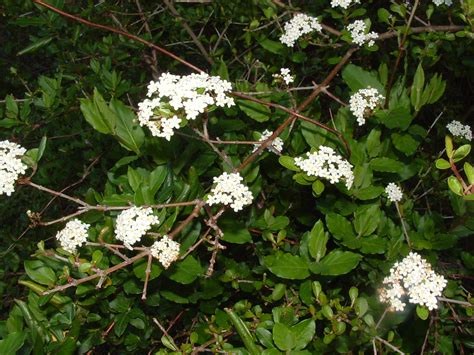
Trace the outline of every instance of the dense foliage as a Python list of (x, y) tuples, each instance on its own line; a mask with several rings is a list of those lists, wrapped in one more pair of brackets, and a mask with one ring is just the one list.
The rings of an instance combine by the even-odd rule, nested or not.
[[(474, 174), (469, 134), (474, 115), (473, 0), (433, 1), (332, 1), (222, 0), (187, 2), (120, 1), (4, 0), (0, 5), (2, 47), (0, 51), (0, 140), (14, 142), (28, 150), (22, 158), (28, 169), (17, 181), (12, 196), (1, 195), (0, 293), (1, 297), (0, 354), (95, 354), (219, 352), (237, 354), (300, 354), (376, 352), (465, 354), (473, 352)], [(386, 293), (393, 265), (412, 253), (420, 254), (428, 265), (422, 289), (410, 288), (410, 297), (436, 281), (443, 293), (427, 301), (402, 300), (407, 306), (390, 307)], [(186, 79), (167, 84), (167, 89), (189, 85), (187, 79), (201, 70), (221, 80), (201, 75), (186, 110), (174, 107), (182, 88), (167, 96), (148, 83), (170, 73)], [(310, 21), (299, 39), (286, 24), (300, 13), (299, 21)], [(158, 115), (168, 132), (159, 137), (149, 129)], [(209, 81), (214, 80), (212, 98), (201, 98)], [(152, 110), (144, 113), (144, 99), (157, 97)], [(407, 283), (412, 273), (395, 276)], [(200, 109), (197, 99), (210, 101)], [(139, 223), (127, 225), (130, 215)], [(220, 88), (228, 101), (215, 94)], [(230, 81), (233, 91), (221, 88)]]

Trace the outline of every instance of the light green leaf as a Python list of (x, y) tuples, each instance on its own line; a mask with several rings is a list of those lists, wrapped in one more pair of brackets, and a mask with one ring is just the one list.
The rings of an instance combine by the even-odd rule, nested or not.
[(275, 323), (272, 333), (273, 333), (273, 340), (276, 345), (280, 350), (284, 351), (288, 351), (294, 349), (297, 344), (297, 340), (296, 335), (291, 329), (291, 328), (286, 325), (282, 323)]
[(5, 355), (16, 355), (18, 350), (23, 346), (25, 340), (28, 333), (26, 332), (13, 332), (5, 336), (0, 342), (0, 354)]
[(25, 270), (28, 276), (34, 281), (43, 285), (53, 285), (56, 281), (56, 275), (52, 268), (45, 266), (43, 262), (38, 260), (28, 260), (24, 262)]
[(378, 90), (383, 95), (385, 91), (383, 86), (378, 79), (376, 73), (374, 72), (367, 71), (358, 66), (351, 64), (345, 66), (342, 72), (342, 77), (343, 79), (353, 92), (369, 87), (369, 86)]
[(422, 101), (422, 93), (424, 85), (425, 80), (424, 71), (422, 67), (421, 62), (418, 66), (416, 71), (411, 89), (410, 97), (412, 106), (414, 107), (416, 111), (419, 111), (423, 104)]
[(330, 232), (336, 239), (340, 240), (348, 238), (355, 238), (354, 232), (351, 223), (347, 219), (342, 216), (338, 214), (332, 213), (326, 214), (326, 225)]
[(313, 338), (315, 334), (316, 326), (314, 319), (306, 319), (291, 327), (291, 331), (295, 334), (296, 338), (294, 349), (297, 350), (301, 350), (305, 348)]
[(114, 99), (110, 103), (110, 110), (115, 114), (116, 120), (115, 134), (120, 144), (126, 149), (135, 152), (138, 156), (140, 153), (140, 148), (144, 141), (144, 132), (137, 122), (137, 118), (134, 112), (129, 108), (119, 101)]

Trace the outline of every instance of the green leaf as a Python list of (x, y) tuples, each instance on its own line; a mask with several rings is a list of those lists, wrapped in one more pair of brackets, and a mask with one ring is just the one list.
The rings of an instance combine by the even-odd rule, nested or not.
[(427, 307), (423, 306), (417, 305), (416, 310), (416, 312), (419, 318), (423, 320), (426, 320), (429, 316), (429, 311)]
[(440, 158), (435, 161), (435, 164), (436, 168), (441, 170), (450, 169), (450, 164), (447, 160)]
[(326, 225), (330, 232), (336, 239), (341, 240), (347, 238), (356, 238), (351, 224), (347, 219), (342, 216), (338, 214), (332, 213), (326, 214)]
[(294, 160), (295, 159), (289, 156), (280, 156), (279, 159), (279, 163), (284, 167), (290, 170), (294, 171), (299, 172), (301, 169), (295, 165)]
[(25, 270), (28, 276), (34, 281), (43, 285), (53, 285), (56, 281), (56, 275), (52, 268), (44, 265), (42, 261), (34, 260), (24, 261)]
[(282, 278), (289, 279), (304, 279), (309, 277), (308, 265), (304, 259), (298, 256), (287, 253), (277, 256), (271, 256), (271, 258), (267, 257), (265, 258), (265, 262), (272, 273)]
[(296, 335), (291, 328), (286, 325), (282, 323), (275, 323), (272, 333), (273, 335), (273, 340), (275, 344), (279, 349), (283, 351), (287, 351), (291, 350), (295, 348), (297, 344), (297, 339)]
[(284, 46), (281, 42), (271, 40), (266, 37), (265, 39), (259, 42), (259, 43), (263, 48), (272, 53), (281, 55), (281, 54), (285, 53), (286, 48)]
[(358, 189), (353, 191), (353, 195), (360, 200), (370, 200), (378, 197), (383, 193), (384, 189), (383, 187), (379, 186), (367, 186), (369, 187)]
[(454, 150), (454, 153), (452, 158), (454, 162), (457, 162), (463, 159), (468, 155), (469, 155), (471, 148), (470, 144), (466, 144)]
[(356, 299), (354, 306), (354, 309), (358, 317), (362, 317), (365, 315), (369, 308), (368, 303), (366, 299), (362, 297)]
[(455, 176), (450, 176), (448, 179), (448, 185), (451, 190), (451, 191), (460, 196), (464, 195), (463, 194), (463, 189), (461, 184)]
[(140, 153), (140, 148), (144, 141), (145, 136), (142, 128), (138, 125), (135, 113), (129, 108), (119, 101), (114, 99), (110, 103), (110, 109), (115, 115), (116, 120), (115, 135), (122, 146), (128, 150), (135, 152), (138, 156)]
[(378, 79), (376, 73), (367, 71), (358, 66), (351, 64), (345, 66), (342, 72), (342, 77), (343, 79), (353, 92), (369, 87), (369, 86), (378, 90), (383, 95), (385, 91), (383, 86)]
[[(140, 259), (133, 264), (133, 271), (136, 277), (143, 281), (145, 280), (146, 273), (145, 273), (147, 265), (147, 260), (145, 259)], [(149, 279), (150, 281), (158, 277), (162, 272), (162, 270), (156, 263), (152, 262), (150, 276), (149, 274)]]
[(12, 95), (6, 95), (5, 99), (6, 111), (6, 117), (15, 121), (13, 122), (18, 122), (17, 120), (19, 109), (18, 110), (18, 105), (15, 99)]
[(227, 242), (238, 244), (243, 244), (251, 242), (252, 240), (251, 234), (249, 232), (247, 227), (242, 223), (238, 221), (231, 219), (223, 219), (219, 221), (219, 226), (224, 234), (222, 239)]
[(12, 332), (14, 333), (10, 333), (3, 338), (0, 342), (0, 354), (5, 355), (16, 355), (18, 350), (22, 347), (26, 338), (27, 334), (26, 332)]
[(412, 106), (414, 107), (416, 111), (419, 111), (422, 106), (423, 106), (422, 97), (422, 93), (424, 85), (425, 79), (424, 72), (421, 63), (418, 66), (416, 71), (411, 89), (410, 97)]
[(358, 236), (367, 236), (373, 233), (377, 228), (381, 218), (380, 207), (379, 205), (373, 205), (368, 207), (364, 206), (357, 209), (354, 215), (354, 228)]
[(239, 107), (242, 111), (255, 121), (260, 122), (264, 122), (269, 120), (271, 116), (271, 112), (270, 108), (262, 104), (251, 101), (245, 100), (236, 100)]
[(375, 157), (379, 155), (382, 149), (382, 146), (380, 140), (381, 134), (381, 130), (376, 128), (375, 128), (373, 129), (372, 129), (367, 138), (366, 144), (366, 148), (369, 155), (369, 157)]
[(129, 316), (129, 312), (124, 312), (126, 313), (121, 313), (116, 316), (115, 319), (115, 324), (114, 329), (115, 335), (119, 337), (122, 336), (126, 329), (130, 320)]
[(405, 131), (409, 126), (413, 119), (412, 115), (409, 108), (402, 106), (396, 106), (385, 110), (377, 110), (375, 113), (375, 117), (383, 124), (390, 129), (399, 128)]
[(312, 187), (313, 192), (318, 196), (321, 195), (325, 188), (325, 185), (319, 180), (317, 180), (313, 182)]
[(384, 157), (380, 157), (382, 158), (375, 158), (371, 160), (369, 164), (371, 168), (375, 171), (384, 172), (399, 173), (403, 170), (404, 166), (404, 164), (403, 163), (393, 159)]
[(93, 100), (89, 99), (80, 99), (80, 108), (86, 120), (93, 128), (101, 133), (108, 134), (114, 133), (115, 125), (115, 116), (113, 112), (109, 109), (99, 91), (95, 87), (94, 91)]
[(452, 158), (454, 151), (453, 143), (452, 138), (448, 135), (446, 135), (445, 138), (445, 146), (448, 158)]
[(326, 252), (326, 245), (328, 241), (328, 237), (327, 233), (325, 233), (323, 224), (321, 220), (317, 221), (309, 234), (308, 245), (308, 249), (311, 256), (316, 259), (316, 262), (319, 262), (321, 258), (325, 256)]
[(420, 143), (416, 140), (409, 134), (403, 134), (393, 133), (391, 136), (392, 141), (396, 149), (402, 152), (407, 156), (409, 156), (413, 155), (416, 151)]
[(441, 75), (435, 74), (431, 79), (429, 83), (425, 88), (422, 95), (422, 101), (423, 105), (427, 104), (431, 104), (439, 100), (443, 94), (445, 90), (446, 86), (446, 81), (442, 80)]
[(238, 333), (242, 340), (246, 348), (251, 355), (259, 355), (261, 352), (257, 347), (251, 334), (248, 328), (241, 318), (238, 317), (232, 309), (226, 308), (225, 310)]
[(24, 48), (17, 53), (17, 56), (20, 56), (28, 53), (33, 52), (42, 47), (47, 45), (48, 44), (52, 41), (53, 37), (47, 37), (45, 38), (44, 38), (37, 40), (33, 43)]
[(474, 184), (474, 168), (470, 163), (466, 162), (464, 164), (464, 173), (466, 174), (468, 181), (469, 185)]
[(334, 276), (341, 275), (345, 274), (349, 272), (357, 266), (362, 258), (362, 256), (358, 254), (351, 252), (338, 250), (334, 250), (326, 256), (319, 262), (311, 265), (311, 271), (317, 274)]
[(313, 148), (318, 148), (326, 142), (328, 136), (328, 132), (320, 127), (316, 126), (310, 122), (305, 121), (300, 123), (301, 128), (301, 132), (306, 142)]
[(221, 60), (219, 66), (217, 73), (220, 78), (228, 81), (230, 80), (229, 77), (228, 69), (224, 60)]
[(182, 261), (175, 263), (173, 268), (173, 272), (168, 276), (172, 280), (182, 284), (189, 284), (193, 282), (197, 277), (203, 274), (204, 270), (200, 263), (191, 255), (189, 255)]
[(311, 319), (306, 319), (291, 327), (291, 331), (295, 334), (296, 338), (294, 349), (297, 350), (301, 350), (305, 348), (313, 338), (315, 334), (316, 326), (315, 321)]

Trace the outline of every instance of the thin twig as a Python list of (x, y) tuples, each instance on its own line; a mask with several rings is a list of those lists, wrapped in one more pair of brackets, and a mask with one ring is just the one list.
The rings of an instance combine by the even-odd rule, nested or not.
[(180, 14), (173, 5), (172, 1), (168, 0), (163, 0), (167, 7), (171, 13), (181, 24), (187, 33), (188, 33), (199, 50), (208, 63), (212, 65), (214, 64), (214, 60), (210, 56), (206, 49), (204, 47), (202, 43), (191, 28), (186, 21)]
[(397, 201), (395, 201), (395, 204), (397, 211), (399, 217), (401, 222), (403, 233), (410, 249), (412, 247), (411, 244), (407, 229), (405, 224), (405, 220), (401, 212), (399, 205)]
[(373, 338), (379, 341), (394, 351), (400, 354), (404, 355), (405, 353), (403, 352), (399, 349), (393, 345), (389, 343), (389, 342), (378, 336), (376, 336)]

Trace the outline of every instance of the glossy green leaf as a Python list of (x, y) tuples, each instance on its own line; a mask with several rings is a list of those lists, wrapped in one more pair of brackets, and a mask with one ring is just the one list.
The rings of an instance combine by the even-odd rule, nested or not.
[(311, 271), (317, 274), (334, 276), (341, 275), (345, 274), (349, 272), (357, 266), (362, 258), (362, 256), (358, 254), (351, 252), (339, 250), (335, 250), (326, 255), (319, 263), (311, 264)]

